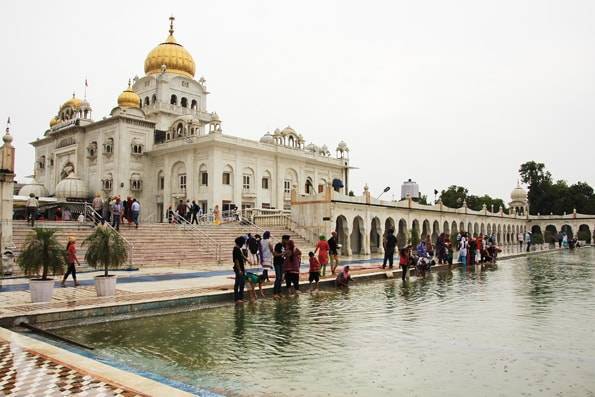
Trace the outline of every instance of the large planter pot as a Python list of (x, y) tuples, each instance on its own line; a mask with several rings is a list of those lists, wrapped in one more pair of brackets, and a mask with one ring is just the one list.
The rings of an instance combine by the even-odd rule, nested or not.
[(50, 302), (53, 295), (54, 283), (53, 279), (46, 280), (34, 279), (30, 279), (30, 286), (31, 300), (33, 303), (46, 302)]
[(114, 275), (106, 276), (95, 276), (95, 283), (97, 296), (114, 296), (116, 289), (116, 283), (117, 277)]

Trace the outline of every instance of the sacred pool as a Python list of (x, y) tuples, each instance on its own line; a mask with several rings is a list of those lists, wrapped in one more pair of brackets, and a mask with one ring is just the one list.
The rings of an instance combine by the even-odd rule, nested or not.
[(595, 249), (570, 250), (500, 261), (498, 268), (481, 271), (458, 268), (449, 273), (435, 273), (425, 280), (412, 280), (404, 286), (400, 279), (358, 282), (345, 291), (326, 289), (316, 295), (305, 293), (299, 297), (275, 301), (269, 298), (241, 306), (228, 305), (209, 309), (53, 330), (60, 335), (96, 347), (92, 354), (95, 358), (203, 395), (254, 396), (384, 396), (407, 395), (434, 396), (478, 396), (545, 395), (586, 396), (595, 394)]

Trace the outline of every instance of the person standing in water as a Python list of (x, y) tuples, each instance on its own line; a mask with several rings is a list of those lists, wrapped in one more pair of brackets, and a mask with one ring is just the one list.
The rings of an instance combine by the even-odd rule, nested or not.
[(260, 247), (259, 251), (261, 255), (262, 276), (264, 281), (269, 282), (269, 276), (268, 272), (273, 269), (273, 251), (274, 249), (270, 239), (270, 231), (265, 231), (260, 242)]
[(275, 273), (275, 280), (273, 290), (273, 298), (277, 299), (280, 298), (282, 281), (283, 281), (283, 275), (284, 253), (284, 244), (289, 240), (289, 236), (283, 234), (282, 241), (275, 244), (273, 252), (273, 262)]
[[(316, 257), (314, 252), (309, 252), (309, 283), (311, 292), (315, 290), (319, 289), (320, 271), (321, 265), (319, 261)], [(313, 281), (315, 283), (313, 288), (312, 285)]]
[(401, 272), (402, 281), (405, 282), (408, 275), (408, 271), (410, 258), (410, 246), (402, 247), (399, 251), (399, 266), (401, 267), (402, 273)]
[(389, 269), (393, 269), (394, 255), (395, 249), (397, 245), (397, 240), (394, 234), (394, 229), (389, 229), (386, 235), (383, 240), (384, 256), (383, 262), (382, 269), (385, 269), (388, 261)]
[(337, 233), (334, 230), (331, 234), (331, 238), (328, 240), (330, 260), (331, 269), (331, 273), (334, 275), (337, 267), (339, 266), (338, 243)]
[(235, 240), (235, 244), (232, 255), (234, 264), (233, 269), (235, 274), (234, 291), (234, 300), (236, 304), (243, 303), (244, 294), (245, 278), (245, 266), (246, 258), (243, 253), (241, 248), (245, 245), (245, 241), (244, 237), (237, 237)]
[(321, 235), (315, 249), (314, 254), (318, 253), (318, 260), (321, 266), (322, 274), (323, 278), (325, 276), (326, 270), (329, 260), (329, 252), (330, 248), (325, 236)]
[(294, 241), (289, 238), (286, 244), (285, 257), (283, 268), (285, 275), (286, 284), (288, 291), (289, 295), (296, 294), (299, 290), (299, 282), (301, 259), (301, 252), (295, 245)]

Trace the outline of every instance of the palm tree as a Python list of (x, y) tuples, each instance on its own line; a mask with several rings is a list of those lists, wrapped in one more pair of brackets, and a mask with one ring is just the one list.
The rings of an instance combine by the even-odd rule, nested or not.
[(85, 255), (85, 259), (89, 265), (95, 268), (104, 267), (104, 276), (109, 277), (108, 270), (110, 267), (117, 268), (127, 261), (128, 256), (126, 243), (120, 235), (111, 229), (98, 227), (93, 233), (84, 240), (83, 244), (89, 244)]
[(19, 266), (27, 276), (38, 275), (41, 268), (42, 274), (41, 280), (48, 280), (48, 275), (50, 268), (53, 275), (62, 274), (67, 260), (67, 254), (65, 249), (58, 241), (55, 235), (56, 229), (35, 228), (32, 234), (27, 238), (22, 252), (19, 256), (17, 262)]

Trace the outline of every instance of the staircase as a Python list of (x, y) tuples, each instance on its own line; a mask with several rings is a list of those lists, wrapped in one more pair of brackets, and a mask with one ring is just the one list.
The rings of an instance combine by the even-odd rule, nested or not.
[[(278, 242), (283, 234), (289, 234), (303, 253), (303, 259), (307, 258), (307, 253), (314, 249), (313, 245), (301, 237), (281, 226), (273, 226), (260, 228), (254, 225), (242, 225), (236, 222), (218, 225), (210, 224), (195, 225), (191, 227), (185, 225), (161, 223), (141, 224), (138, 229), (131, 225), (123, 224), (120, 228), (121, 235), (133, 245), (132, 264), (136, 266), (195, 266), (220, 267), (231, 268), (231, 257), (235, 238), (249, 233), (262, 235), (265, 229), (271, 232), (273, 242)], [(86, 250), (82, 243), (93, 231), (93, 223), (88, 223), (80, 226), (77, 222), (64, 222), (42, 221), (35, 224), (41, 227), (50, 227), (58, 229), (57, 238), (65, 247), (69, 236), (74, 236), (77, 240), (77, 255), (83, 264)], [(31, 227), (27, 225), (25, 221), (13, 221), (13, 240), (16, 246), (15, 253), (18, 256), (27, 237), (31, 232)], [(220, 261), (217, 260), (213, 244), (220, 245), (221, 255)]]
[[(62, 222), (50, 221), (37, 221), (35, 224), (36, 227), (44, 227), (56, 229), (56, 236), (59, 242), (65, 247), (70, 236), (75, 237), (77, 242), (77, 256), (84, 268), (85, 267), (84, 258), (86, 251), (86, 247), (81, 245), (84, 240), (93, 232), (93, 227), (89, 224), (80, 225), (75, 221), (66, 221)], [(25, 221), (13, 220), (13, 241), (15, 248), (12, 250), (16, 258), (20, 254), (27, 239), (33, 231), (32, 227)], [(13, 269), (20, 274), (20, 269)]]

